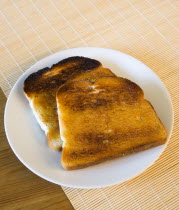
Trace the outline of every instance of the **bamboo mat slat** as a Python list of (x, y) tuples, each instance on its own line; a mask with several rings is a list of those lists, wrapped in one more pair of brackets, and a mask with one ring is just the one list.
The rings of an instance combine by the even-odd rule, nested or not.
[(178, 191), (179, 173), (178, 161), (179, 159), (178, 151), (179, 121), (179, 71), (178, 42), (179, 38), (178, 31), (179, 27), (178, 16), (178, 10), (179, 4), (177, 0), (126, 0), (122, 1), (114, 0), (107, 0), (103, 1), (99, 0), (68, 0), (0, 0), (0, 53), (1, 57), (0, 68), (0, 85), (7, 98), (11, 89), (21, 74), (33, 64), (39, 60), (49, 55), (64, 49), (79, 47), (103, 47), (115, 49), (131, 55), (148, 65), (161, 79), (168, 89), (172, 99), (175, 113), (175, 120), (173, 133), (168, 146), (162, 155), (156, 163), (139, 176), (122, 184), (100, 189), (92, 189), (88, 190), (63, 187), (63, 189), (76, 210), (89, 209), (150, 209), (179, 209), (179, 195)]

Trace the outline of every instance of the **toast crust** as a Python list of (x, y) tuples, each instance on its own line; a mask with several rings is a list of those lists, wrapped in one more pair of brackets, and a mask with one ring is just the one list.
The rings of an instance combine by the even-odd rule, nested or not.
[(126, 79), (118, 77), (105, 77), (96, 80), (95, 82), (79, 81), (71, 81), (60, 87), (57, 93), (57, 104), (59, 112), (59, 117), (60, 129), (63, 142), (62, 161), (63, 167), (68, 170), (82, 168), (102, 162), (106, 160), (136, 152), (166, 143), (167, 133), (164, 127), (152, 106), (148, 101), (144, 99), (144, 94), (141, 88), (134, 83)]
[[(99, 164), (106, 161), (110, 161), (110, 160), (125, 156), (132, 154), (149, 149), (163, 144), (163, 140), (160, 141), (151, 143), (147, 145), (141, 145), (138, 147), (132, 149), (132, 148), (122, 153), (121, 153), (107, 157), (105, 157), (96, 161), (92, 163), (88, 163), (81, 165), (72, 165), (74, 166), (69, 165), (65, 162), (63, 162), (63, 158), (64, 159), (62, 156), (62, 161), (61, 163), (64, 169), (71, 171), (69, 170), (75, 170), (84, 168), (95, 165)], [(64, 153), (66, 153), (65, 150), (64, 150), (62, 154), (65, 156), (65, 155), (69, 155)]]
[(33, 104), (33, 110), (36, 114), (41, 122), (42, 128), (45, 132), (48, 140), (48, 144), (51, 149), (56, 150), (61, 150), (62, 143), (60, 135), (57, 110), (56, 101), (56, 93), (59, 87), (64, 84), (68, 81), (73, 80), (87, 80), (91, 81), (104, 76), (116, 76), (108, 69), (104, 68), (100, 62), (96, 60), (88, 58), (76, 56), (75, 57), (71, 57), (63, 60), (54, 65), (50, 68), (45, 68), (34, 73), (28, 76), (24, 83), (24, 92), (29, 101)]

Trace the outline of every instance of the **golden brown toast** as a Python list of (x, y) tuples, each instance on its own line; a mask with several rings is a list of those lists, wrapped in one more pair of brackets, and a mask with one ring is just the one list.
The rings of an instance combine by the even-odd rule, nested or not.
[(102, 162), (106, 160), (125, 155), (144, 150), (156, 146), (166, 143), (167, 133), (163, 125), (152, 106), (148, 101), (144, 99), (144, 94), (141, 88), (134, 83), (126, 79), (118, 77), (106, 77), (98, 79), (94, 82), (80, 81), (72, 81), (67, 83), (60, 87), (57, 93), (57, 104), (59, 115), (59, 120), (61, 137), (63, 141), (62, 162), (63, 167), (68, 170), (79, 169)]
[(105, 76), (115, 76), (110, 70), (103, 67), (99, 61), (93, 59), (82, 57), (77, 56), (75, 57), (70, 57), (61, 61), (50, 68), (45, 68), (36, 72), (32, 74), (25, 80), (24, 85), (24, 91), (30, 103), (32, 109), (37, 120), (41, 126), (41, 128), (45, 131), (48, 141), (49, 147), (55, 150), (60, 150), (61, 148), (62, 142), (60, 138), (58, 118), (57, 114), (56, 101), (56, 93), (57, 89), (67, 81), (75, 79), (84, 79), (89, 81)]

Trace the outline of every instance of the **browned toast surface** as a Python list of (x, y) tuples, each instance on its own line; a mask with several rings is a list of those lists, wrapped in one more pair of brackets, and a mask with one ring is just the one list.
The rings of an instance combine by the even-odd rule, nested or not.
[(93, 83), (85, 81), (71, 81), (60, 87), (57, 93), (57, 104), (59, 112), (59, 118), (61, 134), (62, 139), (64, 142), (62, 154), (62, 164), (65, 169), (69, 170), (81, 168), (101, 162), (116, 157), (125, 155), (159, 145), (164, 144), (167, 138), (167, 134), (164, 127), (150, 103), (144, 99), (144, 94), (141, 88), (134, 83), (126, 79), (118, 77), (108, 77), (98, 79)]
[(55, 150), (60, 150), (62, 142), (60, 138), (58, 118), (56, 104), (56, 92), (58, 88), (66, 82), (70, 80), (83, 79), (90, 81), (104, 76), (116, 76), (108, 69), (104, 68), (100, 62), (96, 60), (88, 58), (76, 56), (77, 57), (72, 57), (65, 59), (54, 65), (50, 68), (45, 68), (36, 72), (32, 74), (25, 80), (24, 85), (24, 90), (25, 94), (30, 102), (33, 110), (37, 116), (43, 130), (45, 130), (47, 137), (49, 146)]
[(36, 93), (39, 92), (45, 92), (52, 89), (57, 88), (61, 85), (65, 83), (67, 80), (72, 79), (84, 73), (89, 70), (90, 71), (99, 67), (101, 64), (100, 62), (96, 60), (83, 57), (75, 56), (77, 57), (70, 57), (61, 61), (56, 64), (55, 64), (50, 68), (47, 67), (32, 74), (25, 80), (24, 86), (24, 90), (27, 94), (29, 93), (30, 94), (34, 92)]

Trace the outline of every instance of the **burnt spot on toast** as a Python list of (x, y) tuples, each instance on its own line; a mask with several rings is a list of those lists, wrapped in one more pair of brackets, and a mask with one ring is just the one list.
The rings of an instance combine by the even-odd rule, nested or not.
[(61, 61), (56, 64), (55, 64), (50, 68), (47, 67), (36, 72), (30, 75), (29, 76), (24, 82), (24, 90), (26, 94), (31, 93), (44, 92), (51, 89), (55, 89), (64, 84), (67, 80), (72, 79), (81, 74), (87, 71), (90, 71), (95, 69), (102, 65), (99, 61), (93, 59), (77, 56), (74, 57), (70, 57)]
[(64, 59), (56, 64), (53, 65), (52, 68), (55, 67), (59, 65), (65, 65), (69, 63), (80, 63), (80, 67), (86, 69), (84, 70), (93, 69), (98, 67), (102, 64), (100, 62), (94, 59), (84, 57), (80, 56), (74, 56), (72, 57), (71, 57)]
[[(120, 106), (121, 109), (125, 109), (125, 106), (132, 105), (136, 103), (143, 99), (143, 95), (144, 95), (142, 90), (139, 86), (132, 82), (126, 79), (117, 77), (105, 77), (98, 79), (97, 78), (96, 82), (82, 81), (71, 81), (66, 83), (60, 87), (57, 93), (57, 97), (60, 97), (61, 94), (65, 94), (65, 101), (62, 96), (61, 103), (70, 109), (74, 111), (83, 111), (89, 109), (108, 108), (109, 104), (115, 106)], [(90, 98), (89, 96), (90, 93)]]

